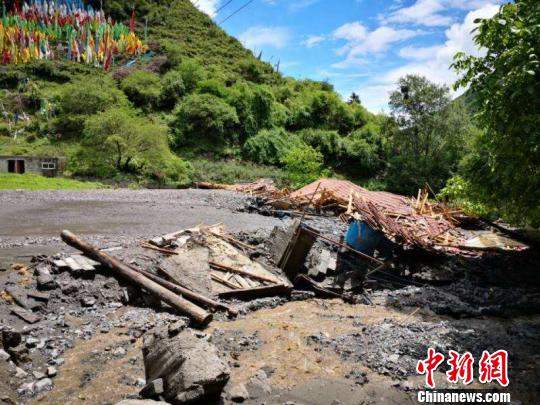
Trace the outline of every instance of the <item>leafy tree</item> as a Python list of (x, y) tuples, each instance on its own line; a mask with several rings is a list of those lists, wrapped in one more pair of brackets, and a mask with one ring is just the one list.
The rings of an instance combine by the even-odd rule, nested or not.
[(456, 168), (464, 144), (463, 140), (470, 128), (470, 121), (463, 107), (450, 102), (449, 88), (431, 83), (424, 77), (413, 75), (408, 75), (398, 81), (398, 90), (391, 93), (390, 102), (392, 117), (396, 124), (391, 134), (394, 150), (389, 162), (388, 183), (393, 190), (408, 194), (414, 193), (419, 187), (423, 187), (427, 181), (434, 189), (440, 189), (446, 180)]
[(301, 145), (297, 146), (293, 146), (282, 159), (282, 163), (286, 171), (290, 183), (293, 188), (299, 188), (318, 179), (322, 176), (328, 175), (328, 171), (324, 170), (322, 154), (311, 147), (306, 145)]
[(325, 164), (330, 165), (339, 165), (343, 150), (343, 141), (339, 134), (335, 131), (310, 128), (297, 132), (301, 140), (321, 153), (324, 159)]
[[(83, 146), (86, 148), (83, 159), (87, 165), (86, 171), (91, 173), (110, 174), (117, 172), (138, 174), (147, 173), (155, 174), (161, 172), (166, 176), (178, 179), (186, 174), (187, 166), (177, 163), (176, 158), (171, 155), (168, 148), (167, 129), (135, 114), (133, 110), (123, 107), (110, 109), (87, 118), (84, 128)], [(166, 161), (167, 156), (170, 160)]]
[(132, 73), (123, 79), (120, 86), (121, 88), (128, 97), (136, 106), (150, 109), (159, 105), (159, 102), (162, 91), (160, 78), (157, 74), (150, 72), (139, 70)]
[(517, 222), (529, 222), (537, 226), (540, 224), (540, 137), (540, 4), (537, 0), (517, 0), (502, 6), (497, 14), (491, 18), (477, 20), (475, 43), (487, 51), (479, 57), (458, 53), (453, 67), (462, 75), (456, 86), (469, 87), (477, 102), (478, 120), (485, 132), (478, 135), (475, 151), (464, 164), (464, 176), (473, 186), (482, 191), (481, 200), (491, 205), (496, 205), (511, 219)]
[(350, 95), (348, 102), (350, 104), (361, 104), (361, 101), (359, 95), (354, 92)]
[(210, 144), (216, 144), (221, 145), (225, 143), (237, 141), (237, 137), (234, 130), (239, 122), (235, 109), (228, 104), (223, 100), (211, 94), (192, 94), (184, 98), (179, 104), (174, 113), (174, 119), (171, 124), (174, 133), (177, 146), (187, 145), (210, 146)]
[(367, 178), (375, 176), (384, 166), (384, 162), (386, 158), (386, 138), (382, 135), (382, 131), (378, 124), (372, 121), (343, 139), (343, 147), (341, 163), (341, 167), (349, 173), (357, 177)]

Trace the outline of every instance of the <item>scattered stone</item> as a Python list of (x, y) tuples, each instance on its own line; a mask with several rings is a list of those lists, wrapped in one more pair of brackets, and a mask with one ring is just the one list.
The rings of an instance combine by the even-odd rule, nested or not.
[(157, 398), (164, 393), (164, 382), (162, 378), (159, 378), (152, 381), (145, 386), (144, 387), (140, 392), (140, 396), (143, 398)]
[(51, 366), (49, 366), (46, 373), (48, 377), (55, 377), (57, 374), (57, 369), (55, 367)]
[(35, 384), (34, 382), (30, 382), (22, 385), (21, 385), (17, 391), (19, 395), (27, 395), (35, 393), (34, 392)]
[(15, 307), (11, 308), (11, 312), (28, 323), (33, 324), (38, 322), (42, 319), (40, 317), (20, 307), (13, 306)]
[(3, 330), (2, 333), (2, 339), (3, 347), (6, 348), (18, 346), (22, 341), (22, 335), (19, 331), (9, 330)]
[(164, 328), (145, 335), (143, 351), (145, 370), (148, 382), (159, 378), (163, 378), (165, 390), (163, 397), (167, 401), (177, 403), (202, 402), (218, 398), (229, 378), (230, 369), (218, 356), (215, 346), (203, 339), (199, 339), (192, 330), (187, 329), (172, 338), (168, 337), (168, 330)]
[(22, 343), (15, 347), (9, 347), (7, 351), (11, 356), (15, 362), (23, 362), (27, 359), (28, 353), (28, 348)]
[(234, 386), (233, 386), (229, 392), (229, 397), (232, 401), (240, 403), (245, 401), (245, 400), (249, 399), (249, 394), (244, 384), (239, 384)]
[(38, 371), (33, 371), (32, 374), (33, 375), (35, 379), (40, 380), (46, 377), (45, 373)]
[(170, 337), (174, 337), (175, 336), (182, 331), (188, 326), (186, 321), (184, 320), (180, 320), (173, 323), (169, 324), (168, 331)]
[(0, 360), (3, 361), (8, 361), (10, 359), (10, 355), (5, 351), (2, 349), (0, 349)]
[(247, 387), (249, 393), (251, 398), (257, 398), (271, 393), (272, 389), (268, 382), (268, 378), (264, 370), (260, 369), (250, 380)]
[(28, 348), (32, 348), (36, 347), (39, 342), (41, 342), (36, 338), (31, 336), (26, 339), (25, 343)]
[(96, 303), (96, 299), (93, 297), (84, 297), (82, 298), (81, 299), (81, 304), (85, 307), (91, 307), (95, 305)]
[(51, 389), (53, 385), (53, 381), (49, 378), (45, 378), (35, 383), (34, 390), (36, 393), (40, 393)]
[(127, 350), (122, 347), (118, 347), (113, 351), (113, 355), (117, 357), (121, 357), (125, 355)]
[(28, 373), (24, 370), (22, 368), (16, 367), (15, 372), (15, 377), (20, 379), (24, 378), (28, 376)]
[(120, 402), (116, 403), (116, 405), (153, 405), (158, 404), (163, 405), (167, 405), (167, 403), (163, 401), (145, 400), (128, 399)]

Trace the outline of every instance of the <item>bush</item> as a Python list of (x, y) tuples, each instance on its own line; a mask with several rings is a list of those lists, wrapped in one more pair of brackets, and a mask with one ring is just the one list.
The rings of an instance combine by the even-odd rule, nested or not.
[(235, 109), (219, 98), (213, 95), (207, 94), (195, 94), (185, 97), (174, 112), (174, 118), (171, 124), (175, 138), (176, 146), (195, 145), (206, 147), (216, 143), (222, 145), (236, 140), (234, 129), (239, 122)]
[(162, 107), (168, 109), (172, 109), (177, 103), (185, 93), (186, 90), (181, 73), (177, 71), (171, 71), (164, 75), (162, 82), (162, 87), (160, 97), (160, 103)]
[(160, 96), (162, 92), (160, 77), (157, 74), (140, 70), (132, 73), (122, 81), (120, 87), (128, 97), (136, 106), (147, 109), (153, 108), (159, 105)]
[(263, 129), (256, 135), (247, 140), (243, 147), (243, 153), (246, 158), (254, 162), (264, 164), (279, 165), (287, 152), (291, 147), (293, 145), (299, 145), (303, 143), (295, 136), (286, 132), (283, 128), (276, 128), (274, 129)]
[(323, 130), (310, 128), (303, 130), (298, 133), (299, 137), (308, 145), (312, 147), (323, 155), (326, 164), (338, 164), (343, 150), (343, 141), (336, 131)]
[(282, 159), (282, 163), (287, 173), (287, 177), (292, 187), (299, 188), (318, 179), (318, 178), (329, 175), (327, 171), (323, 169), (323, 158), (322, 154), (311, 147), (306, 145), (307, 146), (293, 146)]
[(126, 106), (128, 102), (125, 95), (121, 91), (117, 89), (113, 81), (107, 77), (103, 76), (95, 76), (72, 82), (61, 87), (56, 103), (58, 114), (54, 121), (55, 131), (63, 137), (74, 137), (80, 135), (85, 121), (88, 116), (104, 111), (115, 106)]
[(214, 79), (208, 79), (202, 81), (198, 83), (197, 88), (198, 93), (205, 94), (210, 94), (220, 98), (225, 98), (227, 94), (227, 90), (224, 84), (218, 80)]
[(177, 69), (180, 73), (187, 93), (192, 93), (197, 88), (197, 84), (205, 79), (205, 73), (204, 69), (200, 64), (193, 60), (188, 59), (182, 62)]
[(278, 187), (286, 186), (286, 176), (284, 170), (271, 166), (267, 166), (257, 165), (252, 163), (233, 160), (229, 160), (215, 161), (203, 159), (196, 159), (191, 162), (193, 169), (193, 181), (213, 182), (227, 184), (247, 182), (252, 182), (262, 178), (269, 178), (273, 179)]

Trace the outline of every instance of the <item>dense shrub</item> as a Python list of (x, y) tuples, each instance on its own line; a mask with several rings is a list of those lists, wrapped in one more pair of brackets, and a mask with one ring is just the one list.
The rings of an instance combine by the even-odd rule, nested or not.
[(343, 150), (343, 142), (340, 135), (335, 131), (316, 129), (311, 128), (303, 130), (298, 133), (299, 137), (306, 143), (322, 154), (326, 164), (333, 165), (339, 163)]
[(168, 109), (172, 109), (185, 93), (186, 90), (181, 73), (177, 71), (171, 71), (163, 76), (162, 81), (162, 87), (160, 97), (160, 105), (164, 108)]
[(120, 87), (128, 97), (135, 105), (146, 109), (150, 109), (159, 105), (160, 96), (162, 91), (160, 78), (157, 74), (150, 72), (140, 70), (132, 73), (122, 81)]
[(281, 162), (286, 170), (288, 179), (292, 187), (299, 188), (318, 179), (329, 174), (323, 167), (323, 158), (322, 154), (311, 147), (306, 145), (294, 146), (288, 150)]
[(184, 98), (179, 104), (174, 113), (174, 118), (171, 124), (175, 137), (175, 142), (177, 146), (183, 146), (188, 145), (206, 147), (215, 144), (222, 145), (236, 140), (236, 135), (234, 129), (237, 125), (239, 121), (235, 109), (219, 98), (213, 95), (207, 94), (192, 94)]
[(216, 79), (209, 79), (201, 81), (197, 85), (197, 91), (202, 94), (211, 94), (220, 98), (226, 98), (227, 94), (227, 90), (224, 84), (220, 81)]
[(288, 150), (294, 145), (302, 145), (301, 141), (297, 137), (292, 134), (287, 133), (283, 128), (275, 128), (273, 129), (263, 129), (256, 135), (247, 140), (243, 147), (243, 152), (245, 157), (250, 160), (259, 163), (276, 165), (280, 164)]
[(177, 69), (180, 73), (187, 93), (191, 93), (197, 88), (197, 84), (205, 79), (206, 75), (204, 70), (202, 66), (193, 60), (187, 59), (180, 64)]
[(115, 106), (126, 106), (128, 102), (125, 95), (119, 90), (115, 86), (113, 81), (107, 77), (98, 75), (96, 76), (74, 81), (61, 87), (56, 103), (57, 115), (54, 121), (55, 130), (62, 138), (71, 137), (75, 137), (80, 135), (85, 121), (88, 116), (101, 112)]

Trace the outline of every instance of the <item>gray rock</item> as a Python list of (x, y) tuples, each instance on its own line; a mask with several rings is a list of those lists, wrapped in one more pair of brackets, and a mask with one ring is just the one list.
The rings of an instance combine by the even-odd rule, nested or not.
[(51, 366), (47, 368), (47, 376), (50, 377), (55, 377), (57, 374), (57, 369), (55, 367)]
[(157, 405), (155, 404), (167, 405), (167, 402), (150, 400), (142, 400), (128, 399), (117, 403), (114, 405)]
[(234, 386), (233, 386), (229, 392), (228, 395), (231, 400), (235, 402), (243, 402), (248, 399), (249, 399), (249, 394), (244, 384), (239, 384)]
[(36, 347), (39, 342), (41, 342), (36, 338), (31, 336), (26, 339), (25, 343), (28, 348), (32, 348)]
[(113, 351), (113, 355), (117, 357), (121, 357), (125, 355), (127, 350), (122, 347), (118, 347)]
[(96, 303), (96, 299), (93, 297), (84, 297), (82, 298), (81, 299), (81, 304), (85, 307), (91, 307), (95, 305)]
[(35, 383), (33, 382), (29, 382), (31, 383), (26, 383), (21, 385), (17, 391), (19, 395), (22, 395), (33, 394), (34, 392)]
[(10, 359), (10, 355), (5, 351), (2, 349), (0, 349), (0, 360), (2, 361), (6, 361)]
[(28, 374), (26, 371), (18, 367), (16, 367), (15, 372), (15, 377), (20, 379), (24, 378), (29, 375)]
[(186, 329), (173, 337), (169, 337), (168, 330), (164, 328), (148, 334), (144, 340), (143, 354), (147, 381), (152, 381), (162, 377), (164, 383), (165, 391), (162, 396), (165, 400), (175, 404), (181, 404), (193, 402), (203, 402), (218, 398), (229, 378), (230, 368), (218, 357), (216, 347), (204, 339), (199, 339), (191, 329)]
[(33, 371), (32, 374), (33, 375), (35, 379), (40, 380), (46, 377), (45, 373), (38, 371)]
[(49, 378), (45, 378), (35, 383), (34, 390), (36, 393), (40, 393), (49, 390), (53, 387), (53, 383), (51, 379)]
[(15, 347), (19, 345), (22, 341), (22, 335), (19, 331), (9, 330), (3, 330), (2, 333), (2, 343), (4, 348)]

